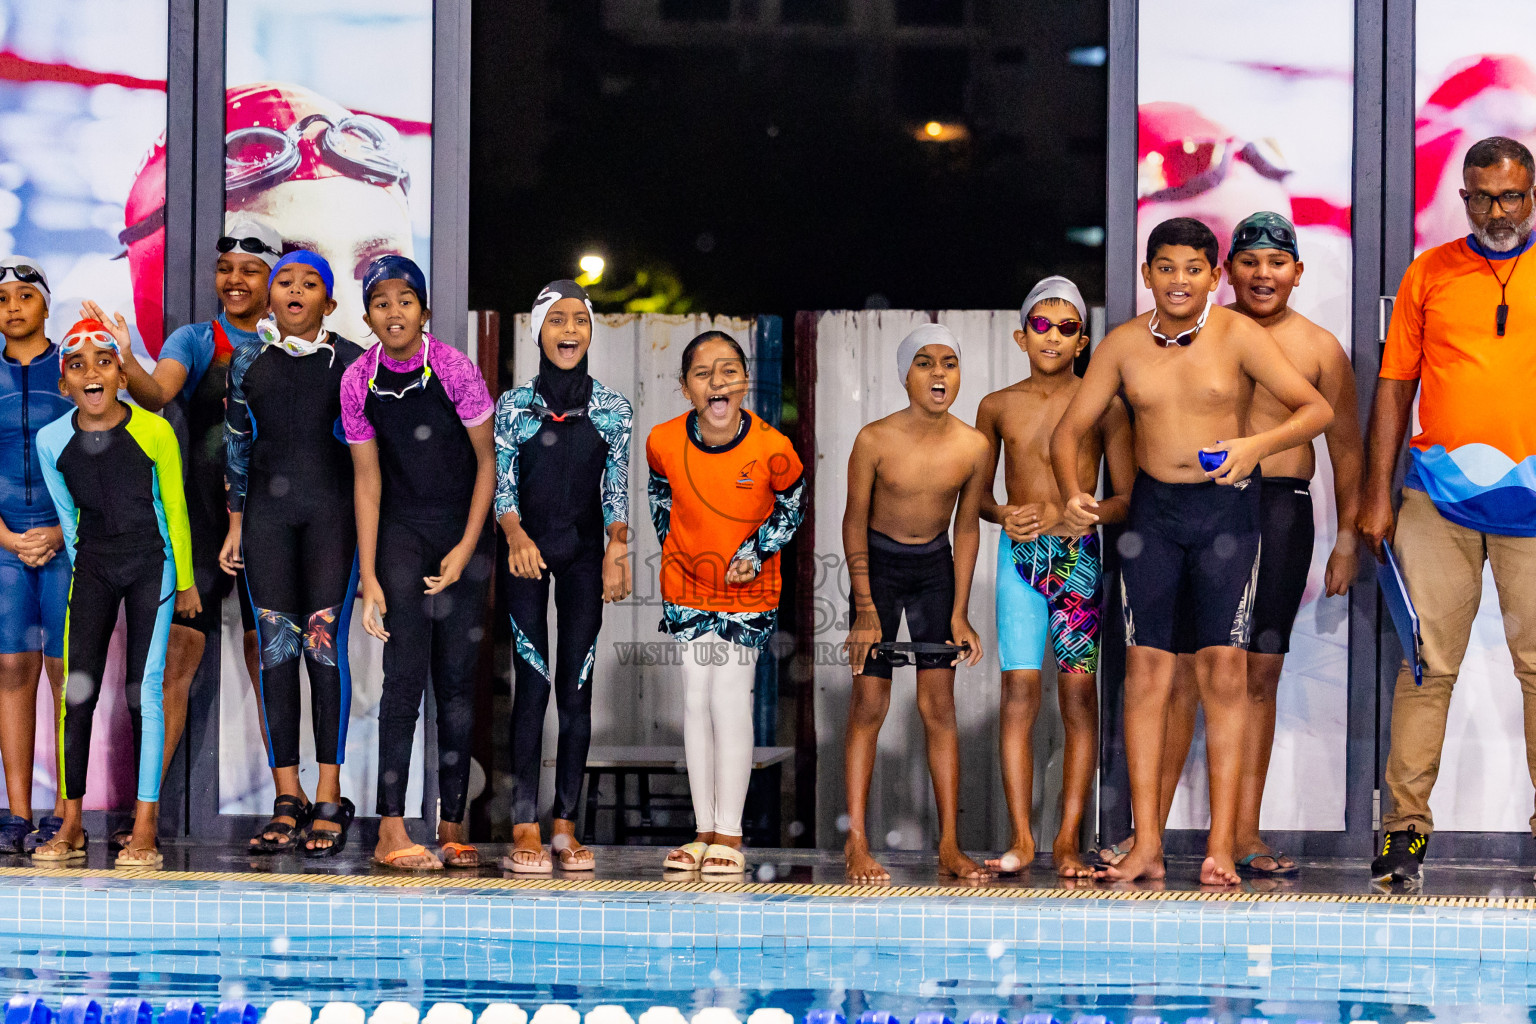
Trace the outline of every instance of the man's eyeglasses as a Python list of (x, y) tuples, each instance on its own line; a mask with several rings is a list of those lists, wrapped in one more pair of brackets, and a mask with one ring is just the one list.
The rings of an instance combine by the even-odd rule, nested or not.
[(1031, 330), (1035, 333), (1044, 335), (1054, 326), (1062, 337), (1069, 338), (1075, 337), (1082, 328), (1082, 322), (1075, 319), (1069, 319), (1054, 323), (1045, 316), (1030, 316), (1027, 321)]
[(253, 237), (236, 238), (229, 236), (223, 236), (216, 242), (216, 249), (221, 254), (228, 254), (238, 247), (243, 252), (255, 255), (268, 254), (279, 257), (283, 254), (277, 252), (261, 239)]
[(1496, 201), (1504, 213), (1512, 215), (1518, 212), (1531, 195), (1530, 191), (1508, 191), (1497, 195), (1482, 192), (1466, 193), (1461, 197), (1471, 213), (1481, 216), (1488, 214), (1492, 209), (1493, 205)]

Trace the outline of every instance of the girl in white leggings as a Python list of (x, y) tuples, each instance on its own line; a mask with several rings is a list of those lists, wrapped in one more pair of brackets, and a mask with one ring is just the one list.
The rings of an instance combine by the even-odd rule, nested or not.
[(665, 610), (660, 628), (683, 643), (685, 757), (696, 820), (697, 839), (669, 853), (665, 868), (713, 873), (743, 872), (741, 823), (753, 756), (752, 697), (757, 655), (775, 633), (780, 590), (779, 552), (800, 524), (805, 489), (801, 462), (785, 436), (741, 408), (748, 386), (746, 362), (740, 346), (726, 333), (710, 330), (692, 340), (683, 352), (681, 385), (694, 410), (654, 428), (647, 439), (650, 508), (662, 549), (660, 585)]

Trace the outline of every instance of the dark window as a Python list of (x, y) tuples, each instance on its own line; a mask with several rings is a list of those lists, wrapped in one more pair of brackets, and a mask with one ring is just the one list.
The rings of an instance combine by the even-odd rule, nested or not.
[(914, 26), (961, 26), (965, 23), (964, 12), (964, 0), (896, 0), (896, 17), (898, 24)]
[(725, 21), (730, 17), (731, 0), (661, 0), (661, 12), (663, 19), (671, 21)]
[(897, 106), (899, 117), (919, 121), (957, 119), (966, 114), (965, 96), (969, 73), (969, 56), (966, 51), (954, 49), (913, 49), (900, 52), (896, 80)]
[(781, 0), (781, 20), (787, 24), (839, 25), (846, 21), (848, 0)]

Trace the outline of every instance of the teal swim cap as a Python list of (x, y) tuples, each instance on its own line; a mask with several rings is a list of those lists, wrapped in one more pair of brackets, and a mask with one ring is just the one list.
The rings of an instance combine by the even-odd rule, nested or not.
[(1234, 230), (1228, 258), (1235, 257), (1238, 253), (1251, 250), (1276, 249), (1287, 252), (1296, 260), (1300, 260), (1295, 227), (1284, 215), (1270, 211), (1261, 211), (1252, 214), (1239, 223)]

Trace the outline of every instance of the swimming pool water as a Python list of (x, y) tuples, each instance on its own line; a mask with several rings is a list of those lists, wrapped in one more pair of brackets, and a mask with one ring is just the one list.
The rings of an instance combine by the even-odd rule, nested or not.
[(488, 1002), (516, 1002), (528, 1010), (553, 1001), (585, 1010), (603, 1002), (621, 1004), (635, 1016), (652, 1005), (676, 1006), (687, 1014), (708, 1006), (726, 1006), (743, 1015), (765, 1005), (784, 1009), (798, 1017), (811, 1007), (838, 1009), (851, 1021), (865, 1010), (883, 1010), (907, 1019), (924, 1010), (940, 1010), (958, 1022), (981, 1009), (1015, 1020), (1031, 1012), (1049, 1012), (1062, 1021), (1099, 1013), (1120, 1024), (1136, 1016), (1157, 1016), (1178, 1024), (1192, 1017), (1211, 1017), (1224, 1024), (1260, 1017), (1281, 1024), (1302, 1021), (1332, 1022), (1530, 1024), (1536, 985), (1527, 964), (1339, 957), (1146, 955), (1013, 950), (998, 942), (984, 952), (836, 949), (743, 950), (562, 945), (525, 941), (388, 937), (201, 940), (41, 940), (34, 936), (0, 936), (0, 968), (5, 994), (39, 995), (55, 1007), (68, 995), (87, 994), (103, 1002), (138, 995), (161, 1008), (167, 999), (191, 996), (210, 1006), (225, 998), (246, 998), (262, 1009), (279, 999), (298, 999), (315, 1008), (330, 1000), (352, 1000), (368, 1008), (388, 999), (415, 1003), (460, 1002), (477, 1011)]

